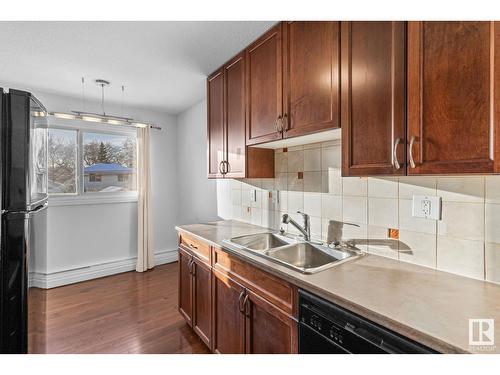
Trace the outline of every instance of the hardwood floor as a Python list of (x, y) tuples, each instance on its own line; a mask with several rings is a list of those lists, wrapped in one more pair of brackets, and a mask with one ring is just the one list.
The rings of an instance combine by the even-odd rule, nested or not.
[(178, 267), (176, 263), (158, 266), (152, 270), (144, 273), (130, 272), (48, 290), (34, 288), (30, 289), (29, 340), (29, 353), (209, 353), (208, 349), (187, 325), (177, 310), (178, 297), (177, 284)]

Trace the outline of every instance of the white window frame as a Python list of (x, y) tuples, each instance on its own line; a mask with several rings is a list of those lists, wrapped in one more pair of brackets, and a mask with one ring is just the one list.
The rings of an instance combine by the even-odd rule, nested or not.
[[(83, 140), (83, 134), (90, 132), (122, 136), (134, 136), (138, 139), (138, 133), (136, 128), (116, 125), (86, 122), (81, 120), (71, 120), (52, 117), (49, 120), (49, 129), (73, 130), (77, 131), (77, 161), (76, 182), (77, 184), (76, 193), (49, 194), (49, 206), (56, 206), (115, 203), (130, 202), (138, 202), (138, 191), (116, 192), (108, 192), (104, 193), (100, 192), (84, 192), (84, 177), (83, 154)], [(139, 176), (138, 170), (136, 175)], [(138, 153), (138, 147), (136, 149)]]

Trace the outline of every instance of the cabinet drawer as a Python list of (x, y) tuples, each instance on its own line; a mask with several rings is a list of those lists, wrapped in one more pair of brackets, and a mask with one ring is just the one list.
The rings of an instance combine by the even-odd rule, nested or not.
[(297, 292), (296, 287), (288, 283), (237, 258), (218, 248), (213, 248), (213, 267), (219, 271), (228, 275), (252, 291), (281, 309), (285, 312), (296, 316), (296, 296)]
[(182, 245), (197, 256), (202, 260), (209, 264), (211, 263), (211, 257), (210, 246), (206, 243), (200, 240), (190, 236), (183, 234), (179, 234), (179, 242), (182, 247)]

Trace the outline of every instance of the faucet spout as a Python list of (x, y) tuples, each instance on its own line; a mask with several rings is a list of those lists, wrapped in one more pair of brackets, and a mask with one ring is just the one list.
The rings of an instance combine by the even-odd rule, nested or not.
[(299, 211), (296, 212), (302, 215), (304, 220), (304, 224), (303, 226), (299, 224), (294, 220), (287, 214), (283, 214), (282, 218), (282, 222), (286, 224), (290, 224), (294, 226), (303, 236), (306, 241), (310, 241), (311, 236), (310, 235), (310, 219), (309, 215)]

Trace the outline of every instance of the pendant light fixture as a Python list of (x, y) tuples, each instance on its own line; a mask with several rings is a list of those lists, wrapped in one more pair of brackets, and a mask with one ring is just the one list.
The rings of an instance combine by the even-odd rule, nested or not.
[(141, 128), (148, 127), (159, 130), (163, 129), (160, 126), (148, 123), (138, 122), (132, 118), (123, 116), (123, 98), (125, 86), (121, 86), (122, 93), (121, 116), (111, 115), (106, 114), (105, 109), (105, 87), (110, 86), (110, 82), (103, 79), (97, 79), (94, 81), (96, 85), (100, 86), (101, 90), (101, 107), (102, 113), (89, 112), (85, 111), (85, 80), (83, 76), (81, 80), (82, 84), (82, 103), (83, 111), (71, 111), (71, 113), (51, 112), (50, 115), (57, 118), (79, 120), (88, 122), (103, 123), (114, 125), (119, 125), (137, 127)]

